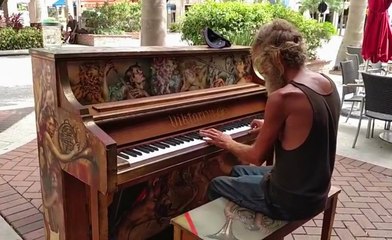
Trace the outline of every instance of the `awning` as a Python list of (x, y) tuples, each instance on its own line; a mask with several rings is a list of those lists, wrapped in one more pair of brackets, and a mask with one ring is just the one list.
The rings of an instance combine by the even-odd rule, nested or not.
[(52, 4), (53, 7), (57, 7), (64, 6), (66, 5), (66, 1), (64, 0), (58, 0)]
[[(53, 7), (57, 7), (66, 6), (66, 0), (58, 0), (52, 4)], [(76, 6), (76, 4), (77, 3), (73, 2), (73, 5)]]

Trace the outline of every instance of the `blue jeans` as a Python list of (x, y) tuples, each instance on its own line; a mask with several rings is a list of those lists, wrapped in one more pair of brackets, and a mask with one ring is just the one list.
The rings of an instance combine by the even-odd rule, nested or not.
[(273, 219), (287, 220), (290, 219), (289, 214), (276, 204), (272, 203), (265, 194), (261, 184), (262, 178), (272, 170), (272, 166), (260, 166), (239, 165), (232, 168), (231, 176), (222, 176), (214, 178), (210, 183), (208, 189), (208, 196), (210, 200), (213, 200), (220, 197), (224, 197), (240, 206), (263, 214)]

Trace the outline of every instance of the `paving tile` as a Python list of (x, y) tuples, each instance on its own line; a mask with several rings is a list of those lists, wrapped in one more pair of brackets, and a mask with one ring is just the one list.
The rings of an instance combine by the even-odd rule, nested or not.
[(385, 215), (387, 212), (387, 211), (381, 204), (377, 203), (369, 203), (369, 205), (373, 211), (377, 214), (381, 216), (381, 215)]
[(37, 221), (29, 223), (28, 225), (25, 225), (19, 228), (18, 227), (18, 232), (23, 235), (28, 233), (31, 232), (41, 229), (44, 227), (43, 221), (39, 220), (37, 220)]
[(320, 235), (321, 233), (321, 228), (319, 227), (304, 227), (306, 233), (312, 235)]
[(13, 201), (8, 201), (10, 202), (0, 204), (0, 211), (4, 210), (17, 206), (26, 202), (27, 201), (23, 198), (19, 198)]
[(18, 220), (13, 222), (13, 226), (16, 228), (18, 228), (29, 224), (33, 222), (40, 221), (44, 220), (43, 219), (43, 215), (40, 213), (38, 213), (31, 216)]
[(12, 223), (14, 221), (22, 219), (38, 213), (40, 212), (35, 208), (31, 208), (25, 211), (16, 213), (12, 215), (6, 216), (6, 220)]
[(42, 228), (40, 229), (38, 229), (34, 231), (28, 233), (24, 235), (23, 236), (25, 240), (33, 240), (44, 239), (44, 229)]
[(379, 230), (370, 230), (368, 231), (369, 235), (369, 236), (374, 237), (388, 237), (392, 238), (392, 231), (388, 230), (385, 230), (381, 229)]
[(6, 196), (0, 198), (0, 203), (5, 203), (16, 200), (20, 198), (20, 195), (18, 193), (14, 193), (14, 194)]
[(25, 202), (21, 204), (13, 207), (8, 208), (2, 211), (2, 214), (7, 215), (11, 215), (17, 213), (22, 212), (29, 209), (33, 207), (33, 205), (32, 204), (28, 202)]
[(365, 216), (363, 215), (353, 215), (353, 217), (358, 224), (364, 229), (376, 229), (375, 225)]
[(361, 209), (361, 210), (366, 217), (372, 222), (383, 222), (383, 221), (376, 212), (371, 209)]
[[(10, 188), (4, 191), (0, 191), (0, 200), (3, 196), (4, 197), (14, 194), (12, 193), (16, 193), (16, 191), (10, 187), (8, 187)], [(3, 200), (0, 201), (2, 204), (3, 202)]]
[(355, 238), (348, 229), (335, 229), (336, 232), (339, 237), (340, 238), (346, 240), (355, 240)]
[(355, 221), (343, 221), (344, 225), (346, 225), (348, 229), (354, 237), (364, 237), (368, 236), (367, 232), (363, 230), (361, 226)]

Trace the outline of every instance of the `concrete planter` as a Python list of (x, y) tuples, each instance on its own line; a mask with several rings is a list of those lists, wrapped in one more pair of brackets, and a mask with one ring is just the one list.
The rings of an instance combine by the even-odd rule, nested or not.
[(77, 44), (98, 47), (123, 47), (140, 46), (140, 40), (136, 34), (116, 35), (109, 35), (87, 34), (78, 34), (76, 40), (77, 40)]

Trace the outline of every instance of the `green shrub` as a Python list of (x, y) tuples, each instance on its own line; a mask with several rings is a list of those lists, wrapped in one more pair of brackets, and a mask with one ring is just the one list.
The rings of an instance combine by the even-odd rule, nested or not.
[(271, 21), (276, 18), (281, 18), (287, 20), (297, 27), (303, 34), (307, 44), (308, 58), (314, 58), (316, 54), (316, 49), (322, 45), (323, 41), (328, 41), (335, 32), (334, 27), (329, 23), (318, 23), (317, 21), (305, 19), (302, 15), (279, 4), (262, 3), (252, 4), (246, 4), (239, 2), (228, 2), (218, 3), (211, 1), (204, 2), (206, 3), (193, 5), (189, 10), (181, 26), (182, 38), (190, 43), (195, 45), (204, 44), (204, 40), (200, 32), (207, 26), (227, 37), (233, 44), (240, 45), (250, 45), (256, 33), (260, 26)]
[(82, 15), (86, 20), (86, 27), (92, 29), (93, 33), (100, 34), (120, 34), (126, 32), (140, 31), (141, 25), (141, 4), (124, 1), (112, 4), (106, 3), (100, 7), (98, 7), (94, 10), (84, 11)]
[[(218, 3), (211, 1), (207, 1), (206, 3), (193, 5), (189, 10), (183, 22), (181, 31), (183, 39), (191, 43), (196, 45), (205, 43), (200, 32), (206, 27), (209, 27), (225, 36), (231, 41), (236, 44), (238, 44), (232, 40), (237, 39), (253, 39), (253, 35), (261, 24), (271, 21), (272, 15), (264, 10), (262, 7), (257, 8), (253, 6), (261, 6), (261, 4), (246, 4), (239, 2), (232, 2)], [(251, 38), (247, 35), (252, 34)]]
[(8, 27), (6, 28), (0, 28), (0, 50), (11, 50), (20, 49), (39, 48), (43, 46), (42, 34), (40, 30), (31, 27), (23, 28), (18, 31)]

